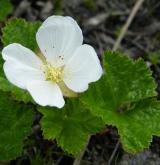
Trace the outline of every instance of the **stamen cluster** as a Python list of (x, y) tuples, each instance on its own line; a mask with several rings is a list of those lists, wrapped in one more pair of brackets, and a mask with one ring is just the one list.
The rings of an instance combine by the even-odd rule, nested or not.
[(44, 67), (44, 71), (46, 78), (46, 80), (53, 82), (56, 82), (57, 83), (62, 81), (62, 75), (63, 67), (55, 67), (50, 64), (46, 64)]

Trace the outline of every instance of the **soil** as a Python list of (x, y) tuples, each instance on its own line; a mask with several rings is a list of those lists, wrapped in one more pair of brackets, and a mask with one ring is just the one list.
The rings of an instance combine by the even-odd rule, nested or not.
[[(14, 7), (14, 9), (10, 17), (19, 17), (24, 18), (29, 21), (39, 20), (44, 21), (48, 16), (56, 14), (63, 15), (68, 15), (77, 20), (82, 29), (84, 37), (84, 43), (91, 44), (96, 50), (100, 58), (102, 57), (104, 51), (108, 49), (112, 49), (123, 25), (126, 21), (131, 10), (136, 1), (134, 0), (67, 0), (11, 0)], [(160, 79), (159, 60), (158, 58), (155, 65), (150, 57), (160, 50), (160, 0), (145, 0), (145, 1), (136, 15), (123, 40), (119, 49), (120, 50), (134, 59), (141, 57), (146, 61), (153, 71), (153, 75), (158, 83), (157, 91), (160, 95)], [(68, 155), (58, 148), (55, 142), (45, 141), (42, 136), (42, 133), (38, 124), (38, 122), (41, 116), (37, 113), (35, 122), (32, 133), (26, 142), (22, 156), (7, 164), (14, 165), (68, 165), (72, 165), (74, 158)], [(116, 128), (108, 127), (103, 132), (103, 133), (92, 136), (82, 161), (81, 165), (107, 165), (115, 148), (119, 138)], [(153, 137), (153, 141), (149, 149), (147, 149), (142, 152), (135, 155), (131, 155), (125, 152), (120, 143), (113, 158), (111, 164), (115, 165), (160, 165), (160, 138), (156, 137)]]

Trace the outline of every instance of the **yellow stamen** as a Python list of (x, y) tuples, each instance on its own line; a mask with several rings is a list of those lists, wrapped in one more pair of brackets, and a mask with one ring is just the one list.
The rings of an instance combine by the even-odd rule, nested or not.
[(47, 80), (58, 83), (62, 81), (62, 75), (63, 67), (55, 67), (50, 64), (46, 64), (44, 68), (44, 72), (46, 76), (46, 80)]
[(62, 79), (62, 76), (64, 67), (55, 67), (52, 65), (48, 63), (44, 65), (43, 66), (42, 68), (43, 70), (47, 81), (50, 81), (54, 83), (57, 83), (61, 90), (63, 94), (63, 96), (68, 97), (78, 97), (78, 94), (74, 92), (66, 86)]

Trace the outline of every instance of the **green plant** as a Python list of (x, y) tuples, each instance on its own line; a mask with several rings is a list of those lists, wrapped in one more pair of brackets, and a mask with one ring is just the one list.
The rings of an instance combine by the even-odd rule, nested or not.
[[(3, 61), (1, 56), (0, 69), (0, 118), (1, 116), (0, 125), (0, 161), (5, 161), (13, 159), (20, 155), (22, 151), (24, 139), (30, 134), (32, 125), (34, 118), (34, 110), (35, 108), (43, 115), (41, 119), (40, 123), (44, 138), (50, 140), (56, 140), (58, 145), (63, 148), (66, 152), (77, 156), (85, 147), (90, 136), (99, 132), (107, 125), (112, 125), (117, 127), (121, 140), (123, 146), (125, 150), (131, 153), (135, 153), (140, 151), (149, 146), (152, 139), (152, 135), (160, 136), (160, 127), (159, 123), (160, 113), (160, 102), (156, 100), (156, 84), (150, 70), (143, 59), (133, 61), (126, 56), (118, 52), (105, 51), (103, 58), (103, 74), (100, 80), (90, 85), (89, 89), (77, 98), (66, 98), (66, 104), (63, 109), (60, 109), (52, 107), (43, 107), (36, 105), (30, 96), (29, 93), (10, 84), (5, 77), (2, 69)], [(35, 39), (35, 35), (40, 23), (30, 23), (20, 19), (11, 19), (6, 25), (3, 30), (2, 41), (5, 46), (11, 43), (16, 42), (22, 44), (36, 52), (39, 52)], [(11, 36), (12, 32), (17, 30), (16, 35)]]

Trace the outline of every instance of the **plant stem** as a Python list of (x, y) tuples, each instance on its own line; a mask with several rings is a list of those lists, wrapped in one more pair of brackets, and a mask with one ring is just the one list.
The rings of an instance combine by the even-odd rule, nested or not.
[(78, 158), (77, 156), (73, 163), (73, 165), (80, 165), (82, 159), (85, 152), (85, 150), (83, 150), (80, 154), (79, 156), (78, 154)]
[(121, 42), (123, 39), (128, 29), (134, 18), (136, 14), (140, 8), (142, 4), (144, 1), (145, 0), (137, 0), (137, 1), (134, 6), (125, 24), (124, 25), (118, 38), (116, 41), (112, 50), (115, 51), (118, 49), (121, 43)]
[(110, 165), (115, 155), (118, 148), (120, 144), (120, 139), (118, 139), (117, 143), (114, 149), (110, 158), (108, 162), (108, 165)]
[(90, 140), (90, 136), (88, 139), (88, 141), (86, 147), (85, 146), (84, 150), (82, 150), (80, 154), (76, 157), (73, 163), (73, 165), (80, 165), (85, 152), (87, 147)]

